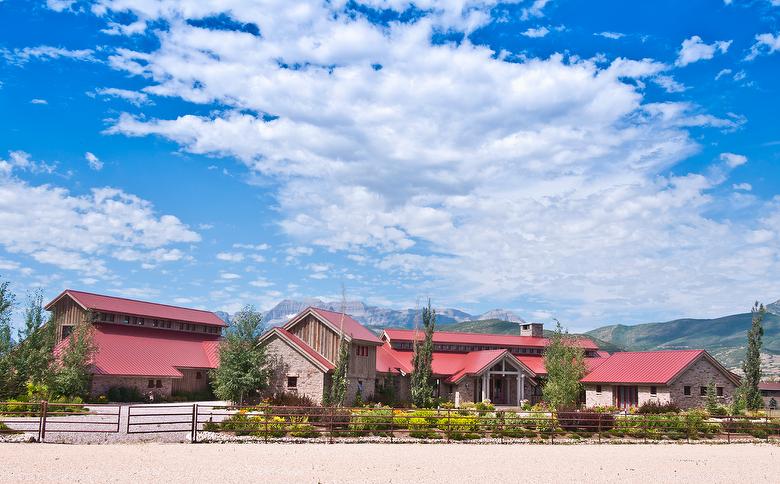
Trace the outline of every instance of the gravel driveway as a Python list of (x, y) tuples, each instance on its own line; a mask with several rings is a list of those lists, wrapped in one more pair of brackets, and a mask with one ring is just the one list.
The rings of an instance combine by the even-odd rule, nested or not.
[(93, 482), (136, 483), (141, 482), (190, 483), (199, 482), (240, 483), (255, 482), (288, 483), (341, 482), (488, 483), (511, 482), (652, 482), (656, 483), (707, 482), (777, 482), (780, 474), (780, 447), (766, 444), (702, 445), (527, 445), (515, 446), (394, 444), (282, 444), (264, 445), (220, 444), (154, 444), (111, 445), (0, 444), (0, 482)]

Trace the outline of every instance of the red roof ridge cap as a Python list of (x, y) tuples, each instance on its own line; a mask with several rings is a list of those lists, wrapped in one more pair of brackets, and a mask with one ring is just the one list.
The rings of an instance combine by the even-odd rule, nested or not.
[(191, 311), (197, 311), (206, 313), (215, 314), (214, 311), (189, 307), (173, 305), (169, 304), (130, 298), (97, 293), (71, 289), (65, 289), (61, 294), (54, 299), (55, 301), (65, 294), (77, 293), (122, 300), (162, 306), (179, 309), (183, 309)]

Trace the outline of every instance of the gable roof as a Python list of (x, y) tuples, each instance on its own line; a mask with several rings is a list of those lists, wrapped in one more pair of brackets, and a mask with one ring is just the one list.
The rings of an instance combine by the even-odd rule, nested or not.
[(305, 342), (292, 333), (283, 328), (277, 327), (273, 327), (260, 338), (261, 344), (274, 336), (285, 342), (320, 369), (325, 372), (334, 370), (335, 366)]
[[(486, 350), (470, 352), (466, 354), (463, 360), (463, 368), (448, 379), (449, 382), (458, 383), (463, 377), (482, 373), (485, 369), (489, 368), (507, 356), (512, 357), (508, 350)], [(525, 366), (518, 360), (514, 358), (515, 363), (520, 363), (520, 366)], [(530, 372), (532, 377), (534, 375), (526, 366), (525, 370)]]
[(182, 321), (223, 327), (227, 324), (213, 312), (137, 300), (66, 289), (44, 307), (49, 310), (63, 297), (68, 296), (84, 309), (88, 310), (118, 313), (135, 316)]
[(665, 384), (669, 384), (692, 364), (701, 358), (705, 358), (730, 379), (738, 384), (738, 379), (721, 365), (704, 350), (665, 350), (661, 351), (627, 352), (619, 352), (612, 354), (580, 381), (587, 383)]
[(389, 343), (385, 343), (384, 345), (377, 347), (376, 360), (376, 371), (382, 373), (409, 374), (412, 372), (412, 368), (407, 363), (396, 357), (395, 351), (390, 347)]
[[(93, 340), (97, 350), (91, 363), (91, 373), (98, 375), (166, 377), (179, 378), (183, 376), (177, 368), (201, 368), (208, 369), (215, 368), (219, 365), (218, 351), (220, 337), (182, 332), (168, 331), (134, 326), (128, 327), (123, 325), (94, 323)], [(71, 340), (66, 337), (55, 346), (54, 352), (56, 359), (60, 356)]]
[[(436, 331), (432, 334), (434, 343), (447, 344), (459, 344), (490, 345), (504, 347), (516, 346), (521, 347), (534, 347), (545, 348), (549, 343), (549, 339), (536, 337), (513, 335)], [(397, 329), (390, 328), (382, 332), (390, 341), (423, 341), (425, 332), (419, 330)], [(587, 338), (576, 338), (576, 344), (584, 349), (598, 350), (598, 346), (591, 340)]]
[(302, 311), (283, 326), (284, 329), (288, 330), (308, 315), (312, 314), (327, 325), (338, 334), (343, 323), (343, 329), (345, 337), (348, 341), (355, 340), (370, 344), (381, 345), (382, 341), (373, 333), (350, 316), (342, 313), (313, 307), (308, 307)]

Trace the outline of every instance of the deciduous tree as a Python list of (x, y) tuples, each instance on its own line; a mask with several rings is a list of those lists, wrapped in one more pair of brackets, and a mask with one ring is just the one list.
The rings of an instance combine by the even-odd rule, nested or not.
[(76, 325), (64, 344), (54, 377), (54, 392), (58, 395), (70, 397), (80, 397), (85, 398), (89, 395), (91, 379), (90, 365), (97, 349), (95, 345), (93, 337), (92, 312), (87, 312), (85, 319)]
[(576, 405), (582, 390), (581, 380), (585, 374), (584, 351), (570, 335), (562, 327), (558, 321), (556, 329), (544, 354), (544, 362), (547, 373), (547, 381), (543, 389), (544, 400), (553, 408), (557, 410), (571, 408)]

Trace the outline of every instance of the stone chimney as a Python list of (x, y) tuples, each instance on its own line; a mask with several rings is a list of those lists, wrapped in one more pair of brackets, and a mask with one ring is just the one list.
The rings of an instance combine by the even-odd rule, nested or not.
[(520, 336), (540, 337), (539, 338), (543, 337), (543, 323), (529, 323), (524, 321), (519, 323), (520, 329)]

